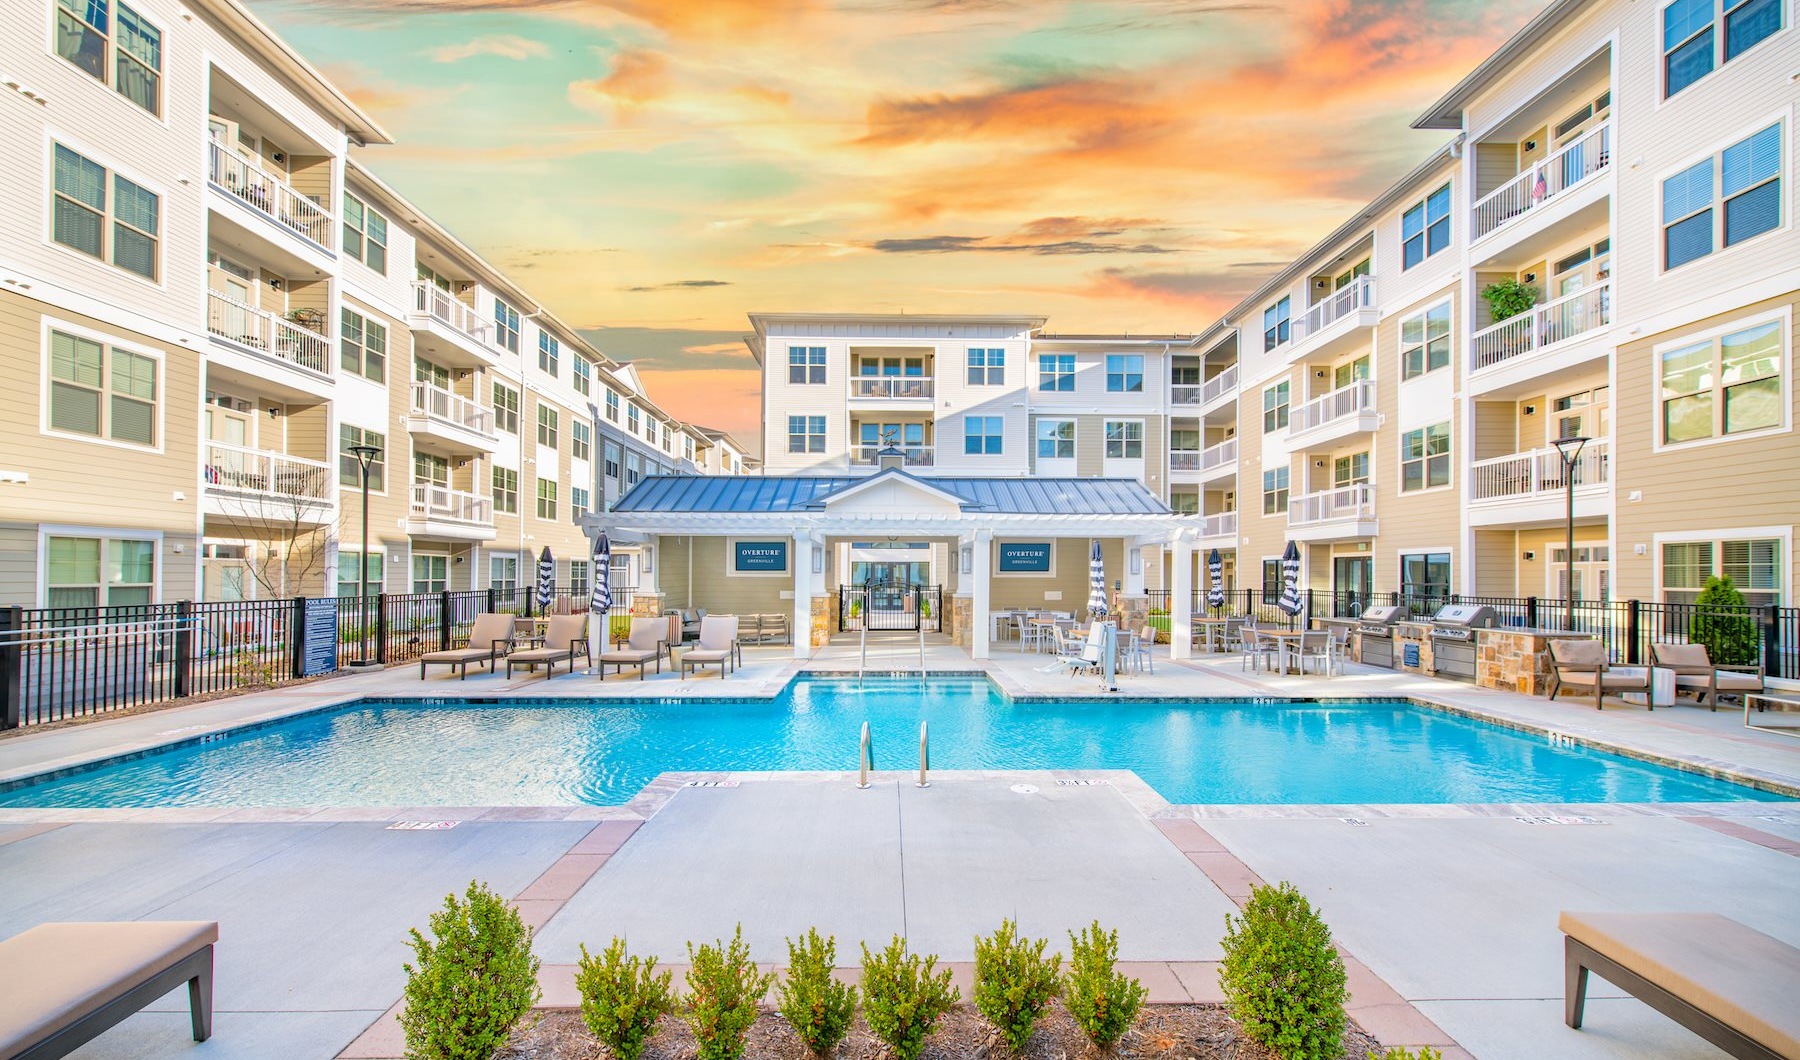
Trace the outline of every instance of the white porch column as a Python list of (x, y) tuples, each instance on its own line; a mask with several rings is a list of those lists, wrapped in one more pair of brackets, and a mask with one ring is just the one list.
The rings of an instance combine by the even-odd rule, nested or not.
[(1192, 595), (1194, 586), (1193, 563), (1194, 549), (1192, 540), (1185, 529), (1176, 532), (1172, 541), (1172, 563), (1170, 595), (1170, 615), (1171, 659), (1186, 659), (1191, 657), (1192, 637)]
[(971, 602), (971, 657), (982, 661), (990, 657), (991, 620), (990, 615), (991, 549), (992, 531), (984, 529), (975, 531), (972, 558), (973, 564)]
[(812, 570), (814, 544), (810, 532), (798, 532), (794, 533), (791, 561), (793, 572), (793, 612), (792, 625), (794, 657), (800, 661), (811, 657), (811, 613), (814, 578)]

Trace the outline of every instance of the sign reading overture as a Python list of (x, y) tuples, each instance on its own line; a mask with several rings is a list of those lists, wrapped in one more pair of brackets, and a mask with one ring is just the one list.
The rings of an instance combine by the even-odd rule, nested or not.
[(998, 572), (1003, 573), (1049, 573), (1051, 569), (1051, 556), (1052, 546), (1050, 542), (1003, 542), (998, 545)]
[(739, 573), (781, 573), (789, 570), (788, 559), (789, 541), (754, 541), (742, 540), (734, 542), (733, 571)]

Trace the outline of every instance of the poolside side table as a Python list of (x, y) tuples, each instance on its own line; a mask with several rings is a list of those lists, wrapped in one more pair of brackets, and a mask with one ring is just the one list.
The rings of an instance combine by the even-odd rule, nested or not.
[(1800, 738), (1800, 696), (1751, 693), (1743, 696), (1744, 716), (1744, 726), (1748, 728)]

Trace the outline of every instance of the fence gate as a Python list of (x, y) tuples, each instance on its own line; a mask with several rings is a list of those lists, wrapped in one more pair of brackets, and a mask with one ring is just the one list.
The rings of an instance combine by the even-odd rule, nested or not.
[(839, 631), (866, 629), (872, 631), (938, 632), (941, 628), (941, 587), (872, 584), (860, 586), (843, 585), (839, 589)]

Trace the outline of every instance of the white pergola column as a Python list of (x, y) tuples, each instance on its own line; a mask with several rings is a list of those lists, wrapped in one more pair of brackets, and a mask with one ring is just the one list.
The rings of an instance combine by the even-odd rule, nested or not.
[(1193, 543), (1186, 530), (1176, 531), (1172, 543), (1172, 563), (1170, 597), (1170, 617), (1171, 659), (1186, 659), (1191, 657), (1192, 641), (1192, 596), (1194, 585), (1193, 561), (1194, 551)]
[(811, 654), (811, 614), (814, 577), (812, 573), (814, 543), (810, 532), (796, 532), (793, 536), (791, 564), (793, 568), (793, 649), (796, 660), (807, 660)]
[(991, 632), (990, 599), (992, 551), (992, 530), (977, 530), (974, 536), (972, 559), (973, 572), (971, 576), (971, 657), (982, 661), (990, 657), (990, 636)]

